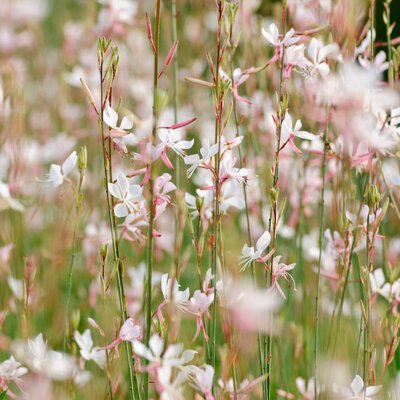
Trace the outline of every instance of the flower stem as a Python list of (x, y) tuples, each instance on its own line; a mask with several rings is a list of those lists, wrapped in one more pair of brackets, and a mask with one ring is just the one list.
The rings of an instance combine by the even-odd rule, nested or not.
[(313, 353), (314, 351), (314, 399), (318, 400), (318, 362), (319, 340), (319, 311), (320, 289), (321, 274), (322, 252), (323, 235), (325, 202), (325, 185), (326, 165), (328, 141), (329, 113), (329, 106), (326, 110), (327, 114), (327, 125), (323, 136), (324, 146), (322, 163), (321, 168), (322, 185), (321, 192), (320, 205), (319, 238), (319, 251), (317, 269), (318, 267), (317, 278), (317, 287), (315, 301), (315, 321), (314, 344)]
[[(108, 218), (111, 232), (114, 263), (118, 263), (117, 274), (117, 284), (120, 313), (120, 317), (123, 322), (128, 318), (126, 308), (126, 303), (123, 280), (122, 276), (123, 272), (123, 266), (120, 259), (118, 239), (117, 236), (115, 220), (113, 216), (113, 209), (112, 202), (108, 188), (108, 182), (110, 181), (112, 165), (110, 165), (110, 160), (106, 148), (104, 129), (104, 123), (103, 118), (107, 96), (104, 98), (104, 88), (103, 88), (106, 77), (104, 74), (104, 54), (102, 53), (99, 61), (100, 85), (101, 109), (99, 123), (100, 134), (102, 143), (103, 158), (104, 176), (104, 184), (106, 196)], [(125, 350), (128, 364), (129, 380), (129, 386), (130, 398), (133, 400), (140, 399), (137, 378), (133, 370), (134, 366), (132, 348), (129, 342), (125, 342)]]
[[(220, 194), (219, 173), (221, 153), (221, 130), (222, 108), (220, 85), (219, 72), (221, 57), (221, 42), (223, 10), (223, 5), (221, 0), (218, 0), (217, 5), (218, 28), (217, 29), (217, 50), (216, 57), (215, 80), (215, 143), (218, 144), (218, 151), (214, 159), (215, 177), (214, 211), (213, 216), (213, 232), (212, 255), (212, 273), (213, 277), (212, 284), (214, 288), (214, 293), (216, 293), (218, 250), (218, 226), (220, 223)], [(217, 303), (217, 296), (215, 296), (212, 306), (212, 316), (210, 338), (210, 358), (209, 362), (213, 367), (215, 372), (216, 359)], [(213, 394), (215, 394), (216, 388), (216, 372), (213, 377)]]
[[(150, 162), (150, 169), (149, 190), (150, 194), (149, 203), (149, 220), (147, 258), (146, 292), (146, 301), (145, 308), (146, 312), (145, 339), (145, 345), (149, 346), (151, 331), (152, 307), (152, 277), (154, 257), (154, 234), (153, 236), (155, 214), (154, 197), (153, 185), (155, 176), (154, 165)], [(155, 30), (154, 43), (156, 51), (154, 52), (153, 75), (153, 123), (151, 141), (154, 142), (156, 135), (156, 131), (158, 111), (156, 107), (158, 92), (158, 60), (159, 48), (161, 0), (156, 0), (155, 23)], [(143, 381), (143, 395), (146, 400), (149, 398), (149, 373), (145, 371)]]

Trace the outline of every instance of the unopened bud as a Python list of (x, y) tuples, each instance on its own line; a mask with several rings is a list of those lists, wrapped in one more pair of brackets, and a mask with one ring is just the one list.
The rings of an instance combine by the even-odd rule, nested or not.
[(78, 167), (81, 174), (87, 169), (87, 150), (86, 146), (82, 146), (79, 151), (78, 156)]

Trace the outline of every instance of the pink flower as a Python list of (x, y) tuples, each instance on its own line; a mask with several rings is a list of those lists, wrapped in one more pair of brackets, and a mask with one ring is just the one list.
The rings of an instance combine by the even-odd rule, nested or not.
[(201, 290), (196, 290), (193, 295), (193, 296), (189, 301), (187, 308), (188, 312), (196, 316), (196, 325), (197, 327), (195, 335), (193, 339), (194, 340), (196, 339), (201, 329), (203, 333), (205, 340), (208, 341), (208, 336), (204, 324), (203, 318), (203, 314), (206, 314), (210, 319), (209, 310), (210, 305), (214, 302), (214, 293), (207, 294), (200, 291)]
[(286, 297), (281, 287), (280, 286), (278, 281), (279, 277), (282, 277), (287, 281), (291, 280), (295, 285), (295, 283), (292, 277), (289, 273), (288, 271), (289, 271), (293, 270), (296, 264), (294, 263), (289, 265), (283, 264), (285, 263), (280, 263), (281, 256), (277, 256), (273, 258), (272, 271), (272, 287), (275, 287), (279, 292), (284, 299), (286, 299)]
[(156, 178), (153, 188), (154, 196), (154, 200), (155, 204), (159, 206), (164, 203), (170, 204), (171, 202), (170, 196), (167, 194), (176, 189), (176, 187), (171, 181), (172, 178), (170, 174), (164, 172), (164, 174)]
[(136, 324), (132, 318), (128, 318), (124, 323), (120, 329), (118, 337), (112, 343), (105, 347), (100, 349), (103, 350), (108, 349), (112, 349), (116, 347), (124, 341), (132, 342), (133, 343), (141, 338), (141, 330), (140, 326)]

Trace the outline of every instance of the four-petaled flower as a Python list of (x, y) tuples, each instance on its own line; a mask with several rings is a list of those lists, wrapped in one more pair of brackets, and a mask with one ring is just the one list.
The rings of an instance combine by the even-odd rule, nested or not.
[(116, 347), (121, 343), (125, 341), (133, 343), (135, 341), (141, 339), (141, 330), (140, 326), (136, 324), (132, 318), (128, 318), (124, 323), (120, 329), (118, 336), (115, 340), (103, 349), (112, 349)]
[(153, 334), (150, 339), (148, 349), (142, 342), (135, 340), (133, 343), (134, 352), (138, 355), (146, 359), (150, 362), (150, 367), (160, 367), (158, 366), (177, 367), (183, 365), (192, 360), (194, 356), (197, 352), (193, 350), (187, 350), (183, 351), (183, 344), (171, 344), (164, 350), (164, 341), (158, 334)]
[(10, 358), (0, 363), (0, 388), (5, 391), (9, 390), (8, 389), (8, 385), (11, 381), (19, 385), (20, 377), (24, 375), (28, 372), (27, 368), (21, 366), (21, 364), (15, 360), (15, 359), (12, 355)]
[(184, 150), (190, 149), (194, 143), (194, 139), (189, 141), (181, 140), (181, 133), (178, 131), (163, 130), (158, 133), (158, 136), (162, 144), (162, 148), (161, 157), (164, 162), (169, 169), (174, 170), (173, 166), (167, 155), (167, 151), (169, 148), (179, 155), (179, 156), (184, 157), (186, 154)]
[(301, 121), (297, 120), (294, 126), (290, 115), (287, 111), (285, 117), (282, 123), (281, 132), (281, 142), (282, 144), (280, 149), (282, 149), (288, 144), (298, 155), (302, 154), (301, 150), (295, 145), (294, 140), (297, 137), (307, 140), (314, 140), (318, 137), (306, 131), (301, 131), (302, 125)]
[(278, 29), (274, 23), (269, 26), (268, 31), (264, 28), (262, 28), (262, 34), (269, 43), (274, 46), (277, 54), (280, 54), (283, 46), (289, 46), (294, 44), (298, 42), (301, 38), (294, 36), (296, 31), (292, 28), (288, 31), (282, 39), (280, 35)]
[(193, 295), (188, 304), (187, 308), (188, 312), (196, 316), (196, 323), (197, 327), (195, 335), (193, 339), (194, 340), (196, 339), (201, 329), (203, 333), (205, 341), (208, 341), (208, 336), (204, 325), (203, 316), (205, 313), (210, 319), (209, 310), (210, 305), (214, 302), (214, 293), (207, 294), (200, 291), (201, 290), (196, 290)]
[(190, 374), (194, 382), (195, 387), (205, 395), (205, 400), (214, 400), (212, 393), (213, 382), (214, 374), (214, 368), (210, 365), (205, 365), (201, 368), (194, 366), (190, 366), (185, 368)]
[(86, 329), (82, 335), (79, 331), (75, 331), (74, 338), (79, 347), (81, 356), (86, 361), (93, 360), (100, 368), (104, 368), (106, 363), (106, 354), (104, 350), (102, 350), (98, 347), (93, 347), (93, 342), (90, 330)]
[(125, 175), (121, 172), (119, 172), (117, 178), (116, 183), (109, 183), (108, 187), (111, 194), (118, 199), (118, 201), (114, 208), (114, 212), (117, 217), (125, 217), (132, 212), (139, 210), (138, 200), (139, 202), (142, 198), (142, 186), (135, 184), (131, 184)]
[(209, 140), (200, 150), (201, 157), (197, 154), (190, 155), (185, 157), (184, 161), (186, 165), (191, 165), (188, 170), (187, 173), (188, 178), (190, 178), (198, 167), (207, 168), (210, 166), (208, 164), (212, 157), (213, 157), (218, 153), (218, 149), (219, 145), (217, 143), (210, 146)]
[(344, 400), (372, 400), (372, 396), (376, 395), (380, 390), (382, 386), (365, 386), (362, 378), (358, 374), (351, 383), (350, 388), (340, 386), (336, 384), (333, 384), (333, 391), (338, 394), (341, 395)]
[(51, 164), (49, 173), (47, 178), (44, 182), (55, 188), (61, 185), (67, 177), (72, 171), (77, 163), (77, 155), (76, 151), (73, 151), (64, 162), (63, 165)]
[(280, 262), (281, 256), (277, 256), (273, 259), (272, 266), (272, 287), (276, 287), (276, 288), (283, 298), (286, 299), (286, 297), (282, 289), (279, 284), (278, 279), (279, 277), (283, 277), (286, 281), (292, 280), (293, 284), (295, 284), (293, 278), (289, 273), (288, 271), (289, 271), (293, 270), (296, 264), (295, 263), (287, 265), (283, 263)]
[(161, 282), (161, 289), (164, 299), (164, 300), (159, 306), (157, 310), (157, 315), (160, 321), (163, 322), (162, 310), (166, 305), (170, 303), (174, 303), (179, 309), (184, 310), (187, 306), (190, 294), (188, 287), (183, 291), (179, 290), (180, 285), (175, 278), (173, 279), (169, 278), (168, 273), (162, 275)]
[(269, 232), (265, 231), (257, 241), (256, 244), (256, 248), (250, 247), (246, 244), (242, 247), (241, 266), (242, 264), (241, 271), (243, 271), (248, 268), (253, 261), (256, 261), (261, 263), (265, 263), (269, 259), (272, 254), (272, 251), (266, 255), (262, 256), (263, 252), (266, 250), (270, 243), (271, 237)]

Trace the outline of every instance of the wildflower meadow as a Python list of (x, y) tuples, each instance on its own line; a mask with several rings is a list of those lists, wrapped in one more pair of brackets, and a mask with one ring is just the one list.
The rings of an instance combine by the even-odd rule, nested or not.
[(128, 399), (133, 400), (244, 400), (248, 399), (359, 400), (400, 399), (400, 0), (0, 0), (0, 400)]

